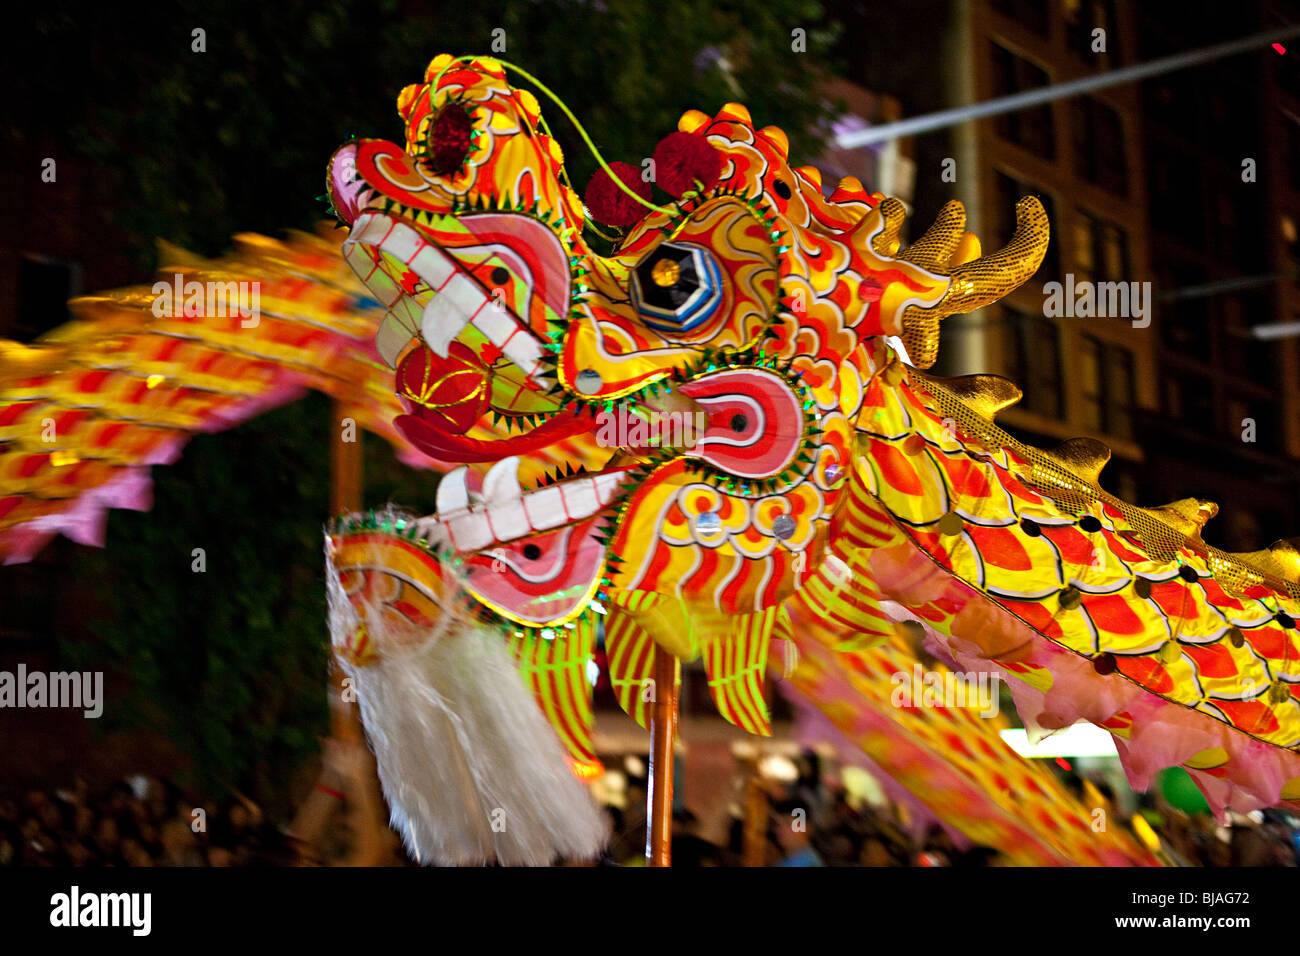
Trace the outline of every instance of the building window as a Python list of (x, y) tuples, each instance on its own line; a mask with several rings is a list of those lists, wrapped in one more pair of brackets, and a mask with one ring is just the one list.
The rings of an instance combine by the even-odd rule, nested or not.
[[(1050, 103), (1039, 106), (1005, 113), (996, 117), (995, 124), (997, 135), (1045, 159), (1055, 158), (1054, 130)], [(992, 43), (992, 72), (995, 98), (1048, 86), (1050, 80), (1046, 72), (1029, 61), (1017, 56), (998, 44)]]
[(1190, 248), (1200, 249), (1204, 246), (1205, 224), (1205, 201), (1204, 172), (1199, 161), (1174, 144), (1165, 143), (1159, 153), (1153, 151), (1149, 169), (1149, 196), (1150, 220), (1153, 230)]
[(1077, 280), (1108, 281), (1130, 281), (1128, 242), (1126, 232), (1115, 224), (1095, 217), (1080, 208), (1076, 212), (1074, 252), (1074, 269)]
[(1279, 230), (1286, 253), (1294, 263), (1300, 264), (1300, 230), (1297, 226), (1296, 218), (1288, 213), (1283, 213), (1279, 219)]
[(1130, 350), (1084, 335), (1080, 343), (1080, 393), (1084, 424), (1088, 429), (1130, 440), (1133, 436), (1134, 380), (1134, 364)]
[(1107, 387), (1109, 400), (1106, 429), (1107, 433), (1123, 439), (1132, 439), (1134, 434), (1135, 388), (1135, 375), (1133, 355), (1128, 349), (1113, 347), (1107, 351)]
[(1293, 120), (1289, 120), (1286, 127), (1285, 146), (1285, 164), (1291, 189), (1300, 191), (1300, 124)]
[(1047, 36), (1049, 23), (1047, 0), (994, 0), (994, 7), (999, 13), (1041, 36)]
[(1187, 141), (1196, 141), (1201, 126), (1203, 107), (1201, 97), (1203, 78), (1196, 72), (1189, 71), (1184, 73), (1172, 73), (1144, 81), (1142, 87), (1144, 124), (1158, 126), (1163, 131)]
[(1287, 62), (1287, 57), (1280, 57), (1272, 66), (1277, 83), (1281, 90), (1294, 100), (1300, 101), (1300, 71), (1296, 70), (1293, 63)]
[[(1073, 55), (1082, 60), (1097, 63), (1098, 67), (1118, 62), (1117, 52), (1110, 46), (1117, 39), (1115, 5), (1113, 0), (1063, 0), (1062, 11), (1066, 26), (1067, 48)], [(1106, 53), (1113, 56), (1109, 61), (1098, 59), (1102, 54), (1094, 53), (1094, 32), (1097, 28), (1105, 31)]]
[(1167, 375), (1164, 380), (1164, 401), (1167, 414), (1170, 419), (1208, 432), (1213, 430), (1215, 415), (1212, 383), (1208, 378), (1196, 374), (1175, 372)]
[(1211, 350), (1211, 333), (1207, 297), (1195, 291), (1196, 287), (1205, 285), (1205, 270), (1192, 262), (1183, 262), (1172, 265), (1164, 264), (1158, 265), (1156, 299), (1159, 304), (1157, 320), (1162, 342), (1166, 348), (1206, 360)]
[[(1049, 223), (1057, 223), (1055, 208), (1051, 195), (1026, 182), (999, 171), (995, 171), (995, 205), (992, 218), (996, 226), (996, 238), (999, 248), (1009, 241), (1015, 230), (1015, 205), (1023, 196), (1032, 195), (1040, 200), (1048, 217)], [(1035, 277), (1041, 281), (1050, 281), (1060, 277), (1059, 241), (1054, 238), (1049, 243), (1045, 256)]]
[(1276, 453), (1283, 446), (1280, 421), (1271, 400), (1250, 399), (1240, 396), (1229, 396), (1227, 403), (1227, 417), (1224, 423), (1224, 434), (1232, 442), (1246, 442), (1248, 437), (1254, 440), (1246, 446), (1256, 450)]
[(1256, 338), (1251, 333), (1252, 326), (1270, 322), (1274, 314), (1271, 293), (1255, 291), (1226, 294), (1216, 297), (1222, 317), (1221, 332), (1216, 351), (1220, 364), (1233, 374), (1264, 387), (1273, 387), (1276, 382), (1278, 352), (1274, 343)]
[(1075, 171), (1082, 178), (1120, 196), (1127, 195), (1127, 172), (1123, 123), (1118, 112), (1099, 100), (1086, 96), (1075, 100), (1071, 107)]
[(1083, 409), (1083, 424), (1088, 428), (1095, 431), (1103, 431), (1103, 414), (1104, 392), (1102, 365), (1102, 345), (1096, 340), (1086, 336), (1081, 339), (1080, 350), (1080, 391)]
[(1061, 419), (1063, 408), (1059, 330), (1053, 321), (1003, 305), (1010, 334), (1009, 372), (1011, 379), (1021, 386), (1024, 396), (1018, 407), (1054, 419)]

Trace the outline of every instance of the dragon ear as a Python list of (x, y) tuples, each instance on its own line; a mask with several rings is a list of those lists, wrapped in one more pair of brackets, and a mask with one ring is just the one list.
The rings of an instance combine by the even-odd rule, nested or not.
[(355, 221), (363, 203), (362, 198), (367, 189), (366, 182), (358, 175), (356, 162), (357, 150), (357, 143), (348, 143), (336, 150), (328, 165), (326, 181), (328, 195), (333, 208), (339, 217), (350, 225)]
[(968, 313), (996, 301), (1018, 287), (1037, 271), (1046, 252), (1050, 234), (1048, 219), (1040, 202), (1035, 197), (1024, 197), (1016, 205), (1017, 226), (1012, 238), (1003, 249), (952, 266), (959, 254), (971, 248), (967, 242), (963, 251), (964, 221), (959, 234), (956, 212), (950, 203), (941, 213), (938, 221), (912, 248), (920, 247), (919, 255), (934, 260), (950, 246), (948, 268), (934, 270), (948, 275), (951, 280), (948, 290), (938, 302), (929, 307), (911, 306), (902, 314), (903, 342), (916, 368), (929, 368), (938, 357), (939, 321), (948, 315)]

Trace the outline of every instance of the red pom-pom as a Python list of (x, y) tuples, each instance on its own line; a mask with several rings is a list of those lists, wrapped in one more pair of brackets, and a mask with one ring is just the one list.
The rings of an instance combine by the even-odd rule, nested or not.
[(688, 191), (697, 188), (696, 181), (700, 183), (700, 192), (713, 188), (723, 170), (724, 160), (722, 155), (702, 134), (679, 131), (668, 135), (660, 142), (653, 155), (657, 183), (666, 193), (678, 198)]
[(441, 358), (424, 345), (411, 350), (398, 365), (396, 379), (398, 396), (407, 410), (439, 430), (453, 434), (464, 434), (479, 421), (486, 410), (490, 395), (487, 385), (489, 372), (472, 350), (461, 342), (451, 342), (447, 358)]
[(430, 129), (427, 157), (434, 172), (445, 175), (457, 172), (463, 165), (471, 150), (473, 139), (474, 123), (473, 118), (463, 106), (453, 103), (444, 107), (433, 120)]
[[(634, 224), (646, 213), (646, 208), (619, 188), (603, 169), (597, 171), (589, 183), (584, 194), (584, 202), (594, 219), (612, 226), (625, 227)], [(648, 201), (651, 194), (651, 185), (643, 180), (637, 168), (625, 162), (613, 162), (609, 167), (620, 180), (638, 195)]]

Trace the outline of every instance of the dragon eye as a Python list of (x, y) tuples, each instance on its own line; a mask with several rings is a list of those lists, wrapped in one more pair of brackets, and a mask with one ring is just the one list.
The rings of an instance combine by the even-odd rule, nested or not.
[(683, 243), (663, 242), (652, 251), (633, 269), (631, 287), (633, 302), (647, 325), (656, 330), (670, 334), (688, 332), (709, 321), (716, 313), (722, 302), (723, 292), (720, 271), (710, 252), (702, 247)]

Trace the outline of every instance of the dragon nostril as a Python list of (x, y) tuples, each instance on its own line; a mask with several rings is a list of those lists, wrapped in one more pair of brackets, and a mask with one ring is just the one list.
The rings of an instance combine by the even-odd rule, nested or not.
[(742, 414), (734, 414), (730, 420), (730, 426), (731, 430), (737, 433), (744, 433), (748, 428), (748, 420), (746, 416)]
[(503, 267), (499, 266), (492, 269), (490, 278), (492, 283), (497, 286), (502, 286), (509, 282), (510, 276), (509, 271)]
[(529, 560), (537, 560), (542, 555), (542, 550), (538, 545), (530, 543), (524, 546), (522, 550), (523, 556)]
[(787, 200), (791, 198), (792, 193), (788, 184), (779, 179), (774, 182), (773, 191), (781, 198)]

